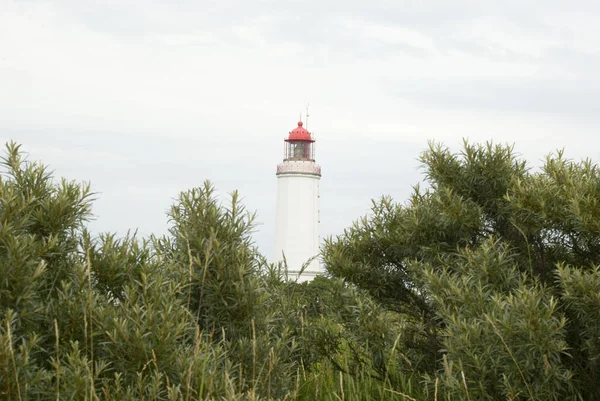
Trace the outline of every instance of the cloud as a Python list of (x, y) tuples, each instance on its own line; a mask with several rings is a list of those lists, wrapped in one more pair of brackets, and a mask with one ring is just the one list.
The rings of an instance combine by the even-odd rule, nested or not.
[(406, 99), (449, 109), (487, 110), (519, 113), (526, 112), (553, 115), (561, 115), (581, 119), (600, 119), (600, 105), (595, 101), (600, 95), (600, 85), (590, 82), (586, 85), (582, 82), (578, 88), (563, 81), (547, 79), (523, 80), (488, 80), (439, 81), (421, 80), (400, 83), (396, 85), (395, 94)]
[(254, 238), (267, 255), (272, 247), (276, 180), (275, 167), (282, 157), (282, 141), (308, 102), (312, 105), (309, 126), (317, 135), (317, 156), (322, 166), (322, 236), (338, 233), (369, 208), (369, 200), (387, 192), (402, 201), (421, 178), (416, 159), (430, 138), (444, 141), (456, 149), (464, 136), (476, 141), (515, 142), (517, 149), (536, 164), (548, 152), (564, 146), (572, 157), (592, 156), (589, 145), (600, 128), (598, 108), (600, 56), (599, 2), (584, 1), (566, 6), (563, 1), (549, 0), (541, 8), (538, 2), (416, 1), (259, 1), (225, 0), (217, 2), (137, 0), (79, 1), (3, 1), (0, 6), (0, 139), (21, 141), (32, 159), (41, 159), (67, 178), (90, 181), (99, 194), (93, 230), (122, 232), (138, 226), (143, 234), (166, 232), (165, 213), (177, 193), (211, 179), (223, 194), (238, 188), (250, 210), (258, 210), (260, 230)]

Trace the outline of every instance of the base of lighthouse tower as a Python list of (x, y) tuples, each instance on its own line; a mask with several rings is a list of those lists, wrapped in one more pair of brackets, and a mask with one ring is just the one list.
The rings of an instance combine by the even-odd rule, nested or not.
[(277, 166), (277, 190), (275, 244), (275, 261), (281, 261), (286, 260), (288, 279), (300, 282), (311, 280), (317, 275), (324, 272), (320, 262), (320, 247), (319, 228), (320, 216), (319, 203), (320, 199), (319, 190), (319, 184), (321, 176), (321, 169), (314, 159), (314, 141), (299, 121), (297, 128), (291, 132), (289, 138), (285, 140), (285, 156), (283, 162)]

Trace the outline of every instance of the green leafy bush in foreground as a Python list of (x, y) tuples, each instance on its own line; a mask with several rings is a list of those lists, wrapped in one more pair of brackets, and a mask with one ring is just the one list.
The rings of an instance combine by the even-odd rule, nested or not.
[[(466, 143), (460, 155), (433, 143), (421, 157), (430, 188), (424, 192), (417, 187), (407, 205), (396, 204), (387, 196), (373, 203), (372, 213), (358, 221), (341, 235), (326, 242), (324, 256), (329, 272), (365, 290), (385, 308), (404, 316), (412, 327), (404, 330), (400, 347), (424, 380), (427, 397), (448, 400), (556, 400), (599, 399), (598, 374), (600, 320), (598, 315), (600, 282), (600, 175), (597, 166), (588, 160), (578, 163), (565, 159), (562, 152), (549, 156), (540, 172), (533, 172), (514, 153), (511, 147), (496, 145), (471, 145)], [(409, 368), (404, 374), (415, 375)]]
[(386, 196), (373, 203), (372, 211), (335, 238), (327, 238), (322, 255), (330, 276), (299, 284), (284, 280), (286, 266), (268, 263), (251, 242), (254, 216), (246, 211), (234, 192), (228, 205), (221, 204), (211, 183), (181, 193), (168, 213), (171, 227), (167, 236), (141, 239), (132, 234), (120, 239), (109, 233), (93, 237), (85, 228), (91, 216), (92, 196), (89, 185), (55, 180), (43, 165), (25, 160), (17, 144), (8, 144), (0, 185), (0, 399), (19, 400), (71, 399), (80, 400), (315, 400), (565, 400), (600, 399), (597, 385), (600, 355), (600, 175), (594, 163), (567, 161), (561, 153), (549, 157), (543, 169), (534, 173), (509, 147), (497, 145), (465, 145), (460, 155), (434, 144), (421, 156), (430, 189), (416, 189), (407, 204), (397, 204)]
[(56, 182), (43, 165), (26, 161), (17, 145), (9, 144), (0, 183), (0, 399), (154, 400), (255, 399), (334, 399), (343, 392), (345, 399), (396, 399), (398, 386), (404, 385), (390, 369), (397, 361), (394, 351), (395, 319), (361, 292), (343, 285), (339, 280), (320, 279), (310, 284), (300, 285), (283, 281), (284, 266), (268, 265), (252, 244), (253, 216), (246, 212), (234, 192), (227, 207), (217, 202), (215, 191), (209, 183), (181, 194), (169, 212), (171, 227), (168, 237), (142, 239), (103, 234), (94, 239), (84, 228), (90, 216), (92, 197), (88, 186), (66, 181)]

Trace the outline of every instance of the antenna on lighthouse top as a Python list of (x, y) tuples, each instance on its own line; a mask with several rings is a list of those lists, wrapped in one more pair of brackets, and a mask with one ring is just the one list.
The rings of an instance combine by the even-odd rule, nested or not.
[(308, 129), (308, 125), (309, 111), (309, 104), (307, 101), (306, 108), (306, 115), (305, 115), (306, 117), (305, 128)]

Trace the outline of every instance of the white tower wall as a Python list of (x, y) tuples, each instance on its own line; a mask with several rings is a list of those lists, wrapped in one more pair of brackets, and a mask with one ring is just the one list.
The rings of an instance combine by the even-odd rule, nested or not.
[[(284, 252), (287, 263), (289, 279), (301, 282), (313, 279), (316, 274), (323, 272), (319, 259), (319, 233), (318, 228), (320, 217), (319, 203), (320, 197), (319, 193), (320, 167), (313, 161), (284, 161), (278, 168), (278, 182), (276, 212), (275, 261), (282, 261)], [(303, 265), (311, 258), (314, 258), (304, 271), (298, 279), (298, 274)]]

